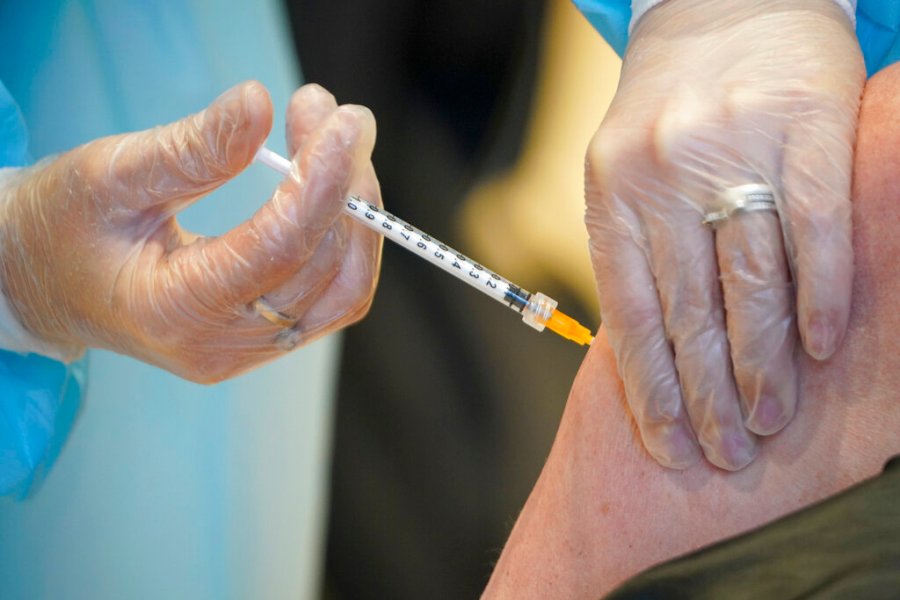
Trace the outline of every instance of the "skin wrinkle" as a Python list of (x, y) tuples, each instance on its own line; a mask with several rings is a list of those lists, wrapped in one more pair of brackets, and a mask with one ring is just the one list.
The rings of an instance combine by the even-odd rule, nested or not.
[[(202, 308), (209, 312), (213, 312), (220, 305), (223, 297), (229, 297), (232, 287), (242, 288), (248, 285), (253, 278), (252, 271), (252, 264), (241, 255), (230, 243), (226, 242), (219, 246), (219, 252), (215, 255), (211, 255), (209, 251), (210, 239), (202, 240), (203, 247), (204, 263), (209, 267), (198, 276), (206, 278), (207, 284), (199, 287), (198, 291), (208, 291), (207, 295), (194, 294), (194, 298)], [(222, 269), (216, 268), (216, 262), (231, 262), (231, 267), (227, 271), (245, 273), (245, 281), (236, 281), (227, 279)], [(195, 289), (190, 284), (187, 269), (183, 267), (179, 271), (181, 272), (182, 284), (190, 289)], [(238, 298), (229, 298), (229, 302), (239, 303)]]
[[(220, 177), (228, 173), (235, 167), (243, 167), (252, 160), (252, 154), (246, 150), (245, 140), (246, 136), (242, 135), (246, 129), (255, 125), (249, 106), (254, 101), (250, 97), (255, 96), (259, 97), (265, 106), (270, 109), (271, 103), (267, 93), (255, 82), (240, 89), (239, 119), (233, 118), (233, 111), (226, 111), (226, 117), (218, 120), (218, 127), (208, 128), (204, 127), (206, 118), (209, 118), (208, 111), (202, 111), (200, 119), (205, 122), (198, 126), (198, 131), (207, 131), (210, 135), (206, 140), (206, 147), (196, 149), (207, 154), (197, 164), (201, 166), (205, 165), (210, 171), (212, 178)], [(235, 159), (230, 155), (239, 149), (244, 149)], [(218, 105), (212, 110), (219, 110)], [(220, 169), (221, 173), (216, 172)]]
[[(19, 229), (12, 235), (4, 235), (3, 240), (10, 249), (15, 257), (14, 261), (4, 261), (5, 281), (8, 282), (16, 276), (8, 270), (14, 265), (27, 259), (27, 249), (33, 244), (38, 252), (43, 251), (47, 242), (43, 240), (32, 240), (23, 235)], [(30, 307), (36, 307), (39, 311), (43, 306), (46, 300), (35, 290), (31, 290), (20, 300), (10, 295), (11, 290), (7, 282), (4, 286), (5, 293), (15, 312), (19, 314), (28, 314)], [(40, 212), (36, 211), (25, 216), (23, 220), (24, 230), (39, 231), (43, 225), (42, 220), (45, 216)], [(52, 286), (54, 282), (40, 269), (29, 271), (28, 276), (42, 285)], [(42, 165), (35, 168), (41, 169), (38, 173), (36, 184), (37, 198), (47, 183), (46, 172)], [(21, 192), (14, 200), (19, 202), (32, 203), (35, 196), (30, 196)], [(5, 218), (10, 218), (13, 202), (4, 203)], [(58, 322), (56, 314), (48, 321), (51, 327)], [(21, 179), (21, 171), (14, 177)], [(26, 329), (32, 330), (26, 323)]]

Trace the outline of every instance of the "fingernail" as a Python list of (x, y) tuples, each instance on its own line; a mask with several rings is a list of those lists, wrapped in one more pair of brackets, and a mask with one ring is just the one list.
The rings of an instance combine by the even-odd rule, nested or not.
[(715, 445), (701, 443), (704, 448), (704, 453), (710, 462), (720, 468), (731, 471), (737, 471), (748, 465), (757, 456), (758, 448), (752, 435), (742, 431), (734, 431), (721, 436)]
[(817, 360), (824, 360), (831, 356), (834, 350), (836, 332), (829, 320), (821, 316), (815, 316), (810, 319), (807, 329), (806, 349), (809, 354)]
[(670, 469), (683, 470), (688, 468), (698, 462), (702, 455), (698, 445), (691, 430), (681, 424), (677, 424), (667, 429), (662, 449), (657, 448), (651, 453), (660, 464)]
[(334, 98), (323, 88), (315, 84), (307, 84), (294, 93), (290, 101), (290, 107), (287, 113), (286, 122), (287, 130), (289, 134), (293, 131), (296, 123), (308, 133), (325, 120), (335, 109)]
[(338, 134), (343, 145), (348, 148), (355, 144), (360, 136), (362, 128), (362, 120), (364, 118), (364, 111), (361, 107), (349, 106), (342, 106), (335, 113), (338, 120)]
[(761, 435), (771, 435), (782, 429), (790, 419), (790, 415), (785, 412), (783, 404), (775, 398), (771, 396), (762, 396), (756, 403), (753, 411), (749, 416), (746, 422), (746, 427), (754, 433)]
[(291, 99), (292, 108), (304, 111), (308, 110), (312, 107), (317, 108), (321, 108), (322, 102), (334, 98), (325, 88), (317, 84), (307, 84), (298, 89), (293, 95)]

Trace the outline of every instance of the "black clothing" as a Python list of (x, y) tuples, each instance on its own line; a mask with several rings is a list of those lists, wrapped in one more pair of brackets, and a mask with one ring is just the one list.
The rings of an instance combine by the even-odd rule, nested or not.
[(862, 483), (838, 495), (746, 534), (727, 540), (654, 568), (639, 575), (609, 595), (608, 600), (641, 599), (749, 599), (821, 598), (872, 599), (900, 598), (900, 457), (894, 457), (879, 477)]

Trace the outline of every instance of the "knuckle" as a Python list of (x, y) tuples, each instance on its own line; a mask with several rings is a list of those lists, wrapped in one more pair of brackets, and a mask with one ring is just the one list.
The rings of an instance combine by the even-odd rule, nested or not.
[(586, 156), (586, 174), (599, 176), (601, 179), (614, 173), (621, 167), (626, 167), (636, 159), (644, 157), (648, 148), (648, 141), (635, 134), (637, 129), (620, 124), (619, 119), (607, 119), (598, 129), (590, 140)]
[(659, 160), (669, 163), (682, 163), (686, 161), (700, 159), (707, 160), (707, 156), (717, 156), (722, 153), (717, 149), (710, 152), (709, 148), (721, 145), (722, 137), (729, 129), (729, 125), (723, 117), (723, 108), (719, 99), (704, 100), (691, 93), (685, 93), (671, 99), (652, 129), (652, 149)]

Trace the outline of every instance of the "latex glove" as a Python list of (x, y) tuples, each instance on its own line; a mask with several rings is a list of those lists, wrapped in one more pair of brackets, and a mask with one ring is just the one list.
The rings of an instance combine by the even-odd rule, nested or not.
[[(286, 130), (295, 170), (250, 219), (219, 237), (203, 238), (182, 229), (174, 215), (247, 168), (271, 129), (272, 106), (265, 88), (252, 81), (229, 90), (202, 112), (166, 126), (141, 132), (99, 139), (5, 179), (0, 195), (0, 261), (3, 292), (24, 328), (52, 349), (47, 353), (71, 360), (88, 345), (128, 354), (194, 381), (213, 382), (230, 377), (361, 318), (370, 305), (379, 267), (381, 238), (342, 215), (343, 199), (355, 192), (375, 203), (381, 200), (370, 158), (375, 136), (375, 121), (367, 108), (337, 105), (333, 97), (318, 86), (304, 86), (291, 98)], [(255, 301), (263, 296), (270, 307), (297, 324), (288, 330), (258, 315)]]
[[(793, 416), (798, 392), (794, 356), (798, 326), (804, 349), (817, 360), (829, 357), (839, 345), (848, 321), (852, 272), (850, 189), (852, 155), (860, 96), (865, 76), (862, 57), (847, 15), (831, 0), (669, 0), (651, 10), (637, 23), (625, 56), (619, 88), (610, 109), (588, 150), (586, 172), (587, 226), (603, 316), (631, 408), (647, 449), (662, 465), (684, 469), (702, 456), (724, 469), (740, 469), (756, 454), (756, 436), (778, 432)], [(714, 231), (700, 221), (719, 206), (726, 188), (751, 183), (769, 184), (775, 193), (779, 211), (735, 214)]]

